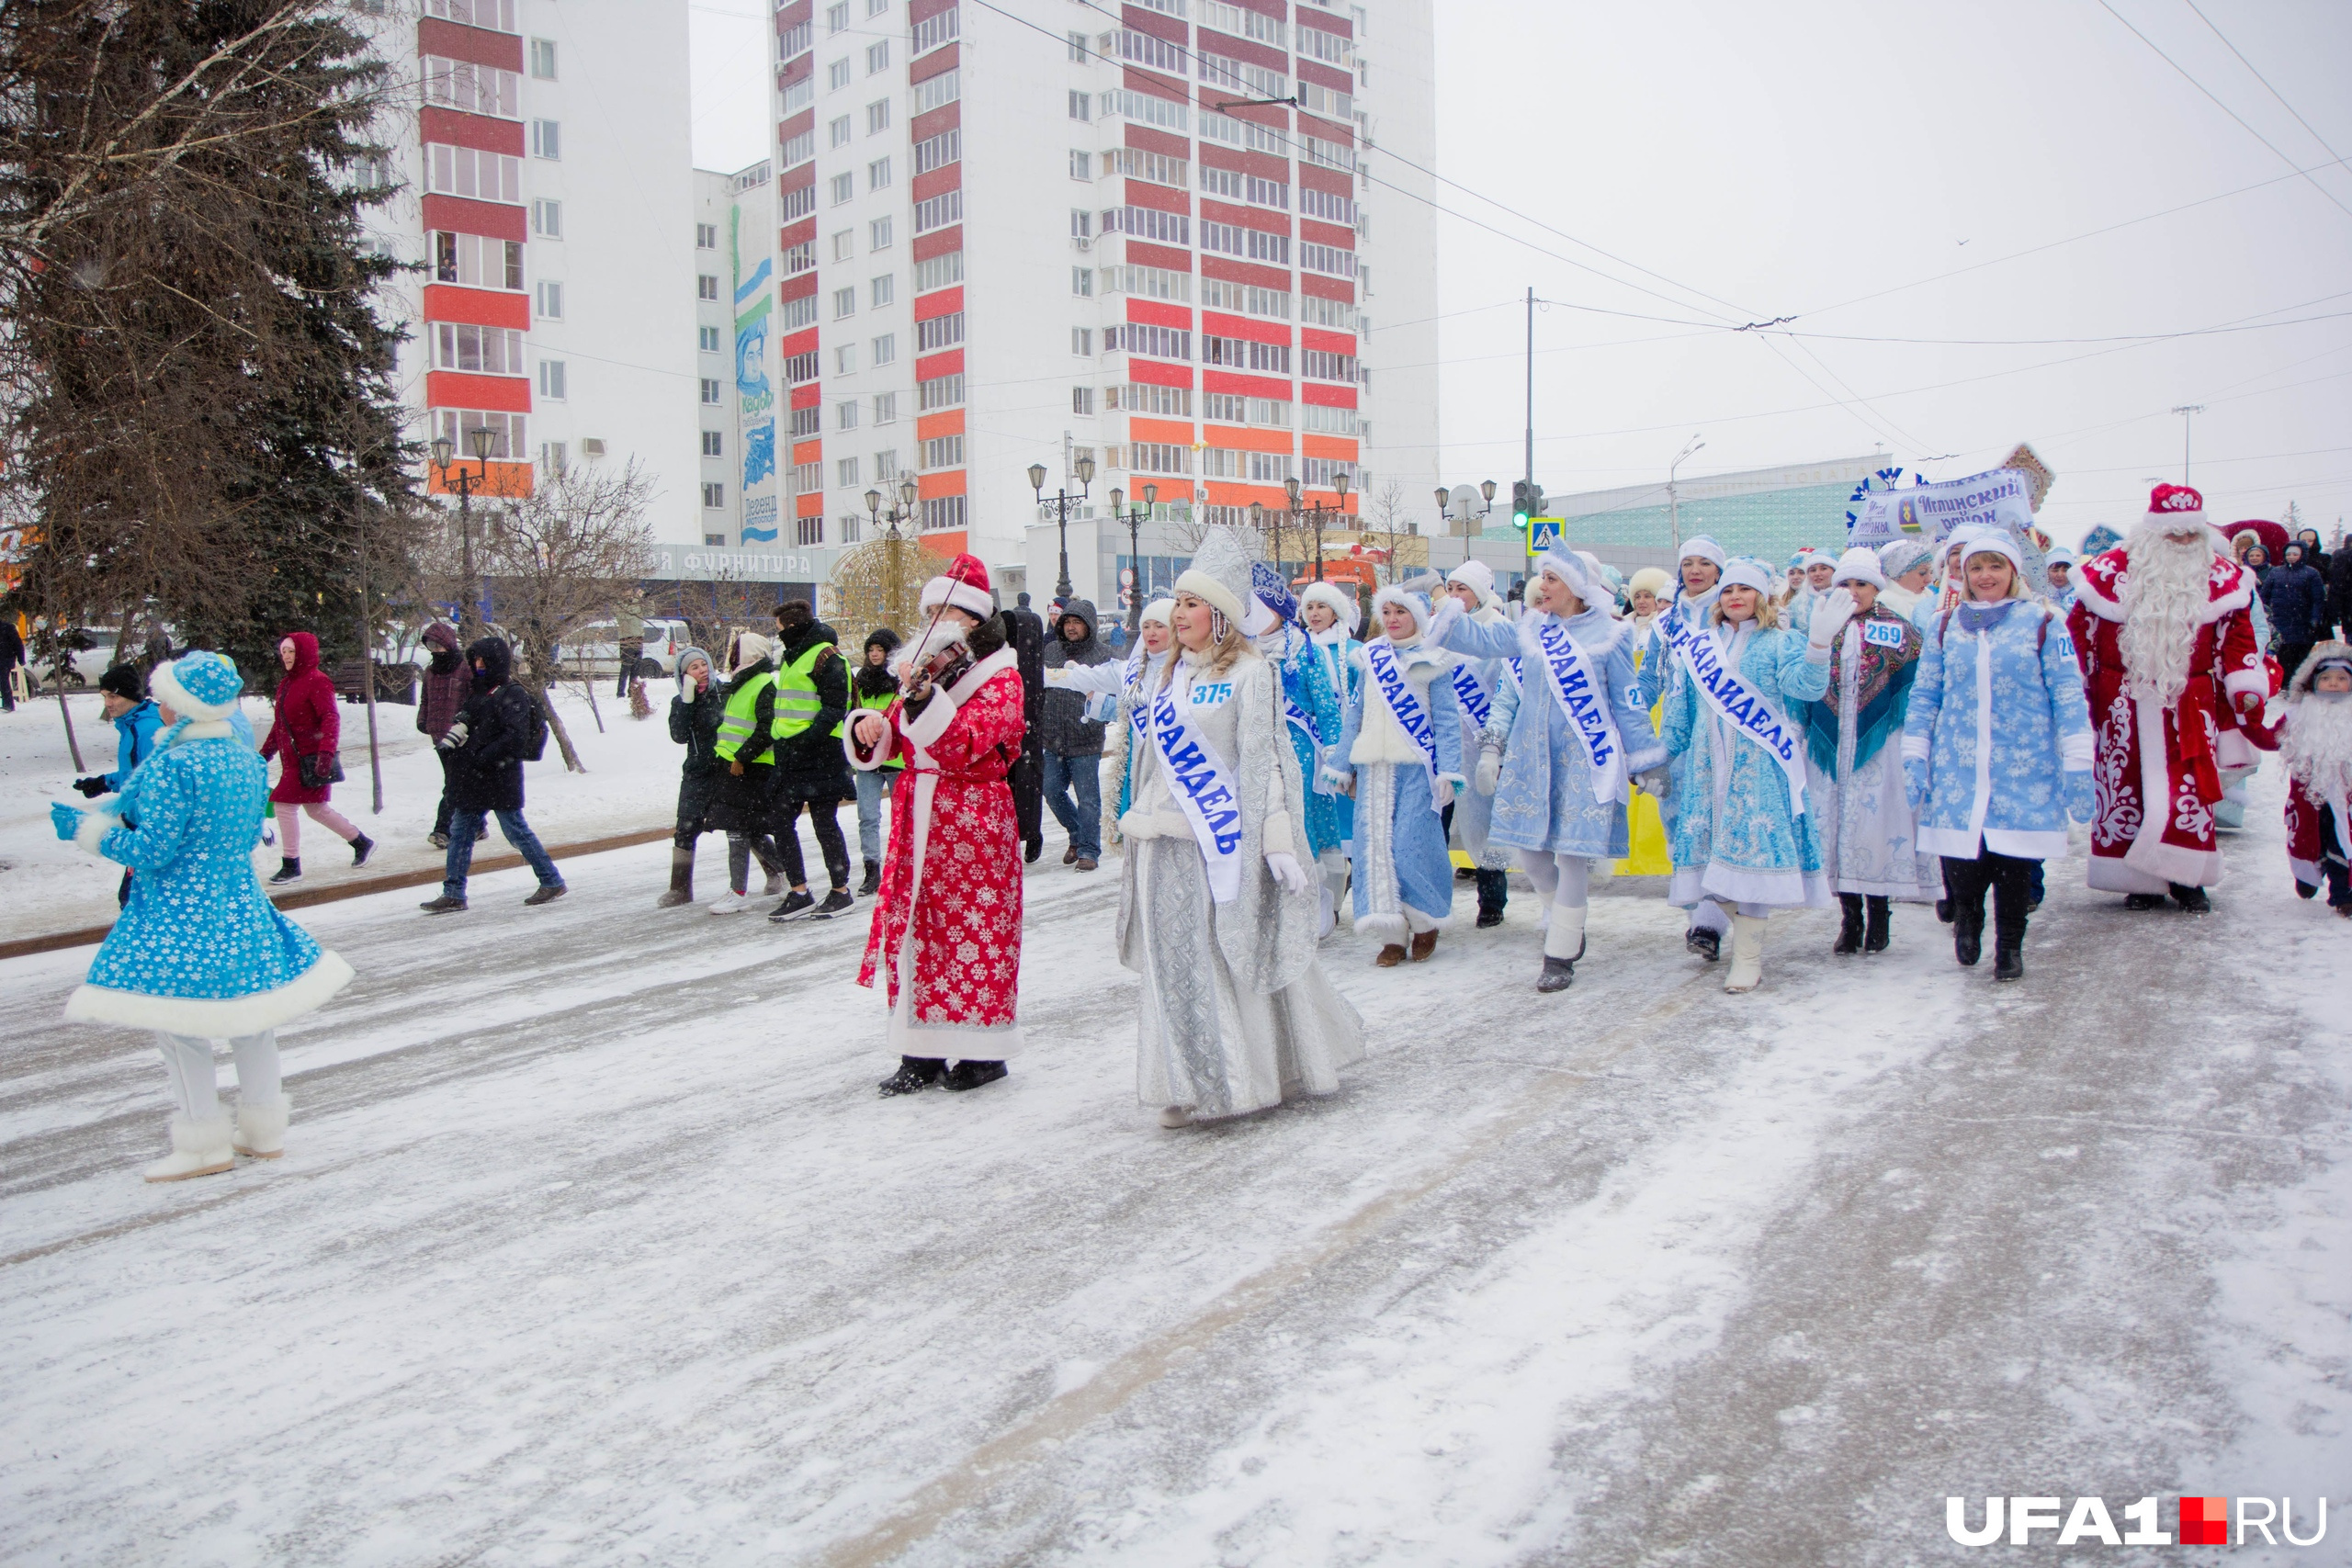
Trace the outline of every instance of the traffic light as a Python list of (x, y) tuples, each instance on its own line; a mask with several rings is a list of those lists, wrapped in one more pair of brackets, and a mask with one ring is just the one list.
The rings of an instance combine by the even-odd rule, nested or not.
[(1535, 496), (1530, 492), (1534, 489), (1528, 480), (1513, 480), (1512, 524), (1515, 530), (1524, 534), (1529, 527), (1530, 520), (1535, 513)]

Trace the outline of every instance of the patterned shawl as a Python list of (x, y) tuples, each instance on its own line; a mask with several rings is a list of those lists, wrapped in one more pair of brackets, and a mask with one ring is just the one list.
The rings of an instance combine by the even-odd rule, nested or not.
[[(1881, 602), (1867, 612), (1857, 614), (1849, 624), (1860, 627), (1874, 624), (1901, 627), (1903, 637), (1900, 647), (1875, 645), (1865, 637), (1859, 649), (1856, 702), (1856, 730), (1853, 764), (1858, 770), (1869, 762), (1891, 736), (1901, 733), (1906, 716), (1908, 695), (1925, 644), (1918, 629)], [(1824, 699), (1804, 704), (1803, 716), (1812, 760), (1824, 773), (1836, 778), (1839, 728), (1839, 696), (1842, 684), (1844, 636), (1842, 630), (1833, 649), (1831, 681)]]

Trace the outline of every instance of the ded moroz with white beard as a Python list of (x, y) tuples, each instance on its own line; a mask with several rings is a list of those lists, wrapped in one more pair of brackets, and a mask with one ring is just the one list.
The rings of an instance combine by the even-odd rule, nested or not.
[(2093, 889), (2125, 893), (2130, 908), (2156, 908), (2170, 893), (2187, 909), (2209, 908), (2204, 890), (2222, 875), (2212, 809), (2222, 795), (2222, 767), (2254, 760), (2245, 717), (2258, 713), (2271, 688), (2248, 614), (2255, 585), (2205, 520), (2200, 494), (2186, 486), (2157, 485), (2147, 514), (2123, 543), (2085, 562), (2075, 579), (2078, 597), (2067, 619), (2082, 667), (2094, 729), (2095, 808), (2087, 883)]
[(2285, 807), (2288, 852), (2299, 896), (2310, 899), (2325, 885), (2329, 906), (2337, 915), (2352, 919), (2352, 644), (2330, 640), (2315, 646), (2290, 680), (2280, 751), (2290, 779)]

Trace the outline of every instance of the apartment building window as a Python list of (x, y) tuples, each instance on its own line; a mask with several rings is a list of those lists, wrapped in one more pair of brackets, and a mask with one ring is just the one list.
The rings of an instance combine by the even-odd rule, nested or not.
[(872, 365), (876, 367), (894, 363), (896, 356), (895, 333), (884, 333), (876, 336), (872, 340), (870, 346)]
[(874, 480), (878, 484), (892, 481), (899, 478), (898, 456), (895, 449), (887, 449), (874, 455)]
[(1238, 200), (1241, 198), (1247, 176), (1241, 171), (1209, 164), (1204, 162), (1200, 170), (1199, 187), (1203, 195), (1218, 197)]
[(802, 546), (822, 545), (824, 537), (824, 519), (820, 514), (796, 519), (796, 542)]
[(958, 7), (952, 6), (914, 25), (910, 56), (919, 56), (958, 36)]
[(963, 214), (963, 191), (958, 187), (914, 205), (914, 232), (918, 234), (962, 221)]
[(1091, 209), (1073, 208), (1070, 211), (1070, 232), (1072, 237), (1081, 239), (1091, 238), (1092, 231), (1093, 215)]
[[(790, 416), (790, 436), (796, 440), (820, 434), (820, 409), (813, 405), (793, 410)], [(813, 355), (805, 357), (813, 358)]]
[(725, 494), (725, 484), (721, 481), (703, 481), (701, 487), (703, 507), (707, 510), (723, 510), (726, 504)]
[(1343, 472), (1348, 476), (1352, 485), (1357, 476), (1355, 463), (1350, 460), (1321, 457), (1306, 457), (1302, 460), (1302, 483), (1318, 489), (1330, 489), (1335, 477)]
[(716, 430), (703, 430), (701, 434), (701, 455), (706, 457), (716, 458), (723, 457), (723, 433)]
[(892, 159), (886, 157), (869, 163), (867, 172), (869, 191), (888, 187), (892, 182)]
[(1301, 186), (1298, 209), (1301, 213), (1343, 225), (1353, 226), (1357, 220), (1356, 206), (1349, 197), (1328, 192), (1310, 186)]
[(561, 281), (543, 279), (538, 283), (537, 292), (537, 314), (540, 319), (548, 321), (561, 321), (564, 316), (564, 287)]
[(1302, 321), (1352, 332), (1356, 330), (1358, 323), (1358, 310), (1351, 302), (1309, 295), (1301, 296), (1299, 318)]
[(782, 32), (779, 37), (777, 57), (779, 61), (789, 62), (813, 48), (813, 29), (811, 21), (805, 19)]
[(1284, 321), (1290, 320), (1292, 296), (1287, 292), (1223, 280), (1204, 278), (1201, 290), (1202, 302), (1206, 308)]
[(521, 243), (447, 231), (435, 231), (432, 236), (435, 262), (435, 275), (437, 281), (476, 287), (520, 291), (525, 288), (523, 259), (524, 246)]
[(832, 295), (833, 315), (837, 321), (854, 314), (856, 309), (856, 289), (853, 287), (834, 290)]
[(1106, 408), (1168, 417), (1191, 418), (1193, 413), (1193, 393), (1190, 388), (1173, 388), (1151, 384), (1135, 383), (1105, 389)]
[(848, 85), (852, 78), (850, 61), (844, 58), (830, 63), (827, 68), (828, 90), (837, 89)]
[(844, 172), (831, 177), (829, 184), (831, 204), (837, 206), (849, 202), (854, 195), (854, 177), (852, 174)]
[(783, 141), (780, 155), (782, 164), (788, 169), (811, 161), (816, 153), (814, 128)]
[(959, 70), (951, 70), (926, 79), (915, 86), (915, 113), (926, 112), (960, 98)]
[[(1124, 466), (1131, 472), (1189, 475), (1193, 472), (1193, 452), (1189, 446), (1178, 444), (1135, 443), (1126, 447), (1127, 460)], [(1116, 448), (1112, 448), (1114, 456), (1110, 467), (1122, 467), (1115, 459)]]
[(1237, 424), (1246, 423), (1247, 397), (1242, 395), (1213, 392), (1204, 392), (1202, 400), (1204, 419), (1212, 422)]
[[(1102, 292), (1106, 294), (1123, 293), (1188, 303), (1192, 299), (1192, 276), (1189, 273), (1134, 265), (1108, 266), (1101, 269)], [(1205, 303), (1206, 285), (1204, 281), (1204, 295)]]
[(919, 294), (960, 282), (964, 277), (961, 249), (917, 263), (915, 268), (914, 291)]
[(847, 513), (839, 518), (840, 540), (843, 543), (858, 543), (861, 538), (861, 525), (864, 520), (857, 513)]
[(836, 459), (836, 484), (842, 488), (853, 488), (860, 483), (860, 458), (854, 455)]
[(892, 305), (895, 298), (895, 275), (883, 275), (870, 278), (869, 285), (870, 306), (876, 310)]
[(870, 76), (887, 70), (889, 65), (889, 43), (885, 39), (869, 45), (865, 51), (865, 73)]
[(1093, 292), (1093, 269), (1086, 266), (1074, 266), (1071, 270), (1071, 292), (1078, 297), (1091, 297)]
[(964, 339), (965, 318), (962, 311), (933, 317), (917, 323), (918, 353), (928, 352), (962, 343)]
[[(1091, 122), (1091, 94), (1077, 89), (1070, 89), (1068, 93), (1068, 115), (1069, 118), (1083, 122)], [(1082, 44), (1074, 43), (1074, 48), (1082, 48)], [(1081, 35), (1073, 35), (1074, 39)]]
[(816, 186), (812, 181), (780, 193), (778, 220), (786, 223), (813, 212), (817, 206)]
[[(797, 385), (816, 380), (819, 376), (819, 355), (813, 350), (788, 357), (785, 362), (784, 370), (787, 383)], [(816, 433), (812, 424), (809, 434)]]
[(914, 172), (919, 175), (960, 160), (960, 130), (958, 127), (928, 138), (915, 145), (912, 155)]
[(1140, 323), (1128, 324), (1104, 329), (1104, 347), (1106, 352), (1124, 352), (1170, 359), (1190, 360), (1192, 356), (1192, 333), (1188, 331)]
[(889, 217), (882, 217), (869, 221), (869, 251), (879, 251), (887, 249), (893, 243), (894, 234), (893, 220)]
[(787, 276), (792, 276), (813, 269), (816, 265), (814, 241), (805, 241), (786, 248), (784, 256), (785, 269)]
[(716, 326), (705, 325), (697, 327), (698, 351), (704, 353), (718, 353), (721, 349), (720, 329)]
[[(519, 31), (516, 17), (516, 0), (424, 0), (423, 14), (470, 26), (513, 33)], [(384, 6), (368, 6), (369, 14), (384, 14)]]
[[(873, 398), (874, 423), (877, 427), (894, 424), (898, 417), (898, 392), (877, 393)], [(894, 463), (892, 472), (882, 477), (895, 477), (895, 467)]]
[(717, 301), (719, 298), (718, 277), (714, 275), (697, 275), (697, 299), (707, 301)]
[(532, 227), (534, 232), (551, 239), (560, 239), (563, 233), (562, 205), (559, 200), (541, 198), (531, 202)]
[(811, 462), (796, 465), (791, 471), (794, 494), (808, 494), (819, 491), (823, 488), (821, 462)]
[(850, 23), (850, 7), (846, 0), (829, 6), (826, 12), (827, 31), (829, 35), (837, 34), (846, 29)]
[(549, 119), (533, 119), (530, 125), (531, 150), (535, 157), (549, 160), (560, 160), (560, 122)]
[(1290, 247), (1290, 236), (1244, 227), (1204, 220), (1201, 225), (1201, 247), (1204, 251), (1219, 253), (1275, 265), (1288, 265)]
[(1354, 251), (1318, 244), (1302, 243), (1299, 247), (1299, 265), (1302, 269), (1333, 276), (1352, 277), (1358, 276), (1358, 259)]
[(838, 401), (835, 406), (836, 419), (836, 429), (842, 431), (851, 431), (857, 428), (859, 423), (860, 404), (855, 399)]
[(867, 135), (877, 134), (888, 130), (891, 122), (889, 99), (882, 99), (870, 103), (866, 107)]
[(792, 83), (784, 89), (783, 114), (786, 118), (810, 107), (816, 93), (814, 77), (804, 77)]
[(695, 227), (696, 248), (700, 250), (717, 250), (718, 231), (716, 224), (697, 223)]
[(394, 183), (389, 158), (377, 154), (368, 154), (354, 160), (352, 176), (356, 188), (380, 189)]
[(1291, 349), (1288, 344), (1272, 344), (1243, 339), (1204, 334), (1201, 340), (1201, 362), (1205, 365), (1216, 365), (1272, 374), (1288, 375), (1290, 367)]
[[(1168, 212), (1155, 208), (1129, 206), (1106, 209), (1102, 214), (1102, 230), (1104, 234), (1125, 232), (1135, 238), (1178, 246), (1188, 246), (1191, 243), (1191, 220), (1188, 214)], [(1212, 226), (1204, 223), (1204, 230)]]
[(1092, 154), (1085, 150), (1071, 149), (1069, 154), (1069, 172), (1071, 178), (1082, 181), (1091, 181), (1092, 177)]
[(721, 400), (721, 380), (714, 378), (700, 378), (699, 381), (700, 401), (707, 406), (718, 406)]
[(867, 0), (866, 14), (869, 17), (881, 15), (888, 9), (888, 0)]
[(1306, 404), (1302, 427), (1306, 431), (1351, 435), (1359, 434), (1358, 410), (1344, 408), (1330, 408), (1314, 404)]
[[(1135, 149), (1115, 149), (1103, 152), (1103, 172), (1106, 175), (1119, 174), (1150, 183), (1182, 188), (1189, 185), (1190, 165), (1187, 160), (1162, 153), (1146, 152)], [(1209, 171), (1204, 170), (1204, 180), (1207, 179)]]
[(473, 62), (424, 55), (420, 61), (424, 102), (455, 108), (464, 112), (513, 119), (519, 117), (519, 73)]
[(1093, 335), (1091, 328), (1073, 327), (1071, 331), (1071, 353), (1076, 355), (1091, 356), (1093, 353)]
[(967, 497), (959, 494), (925, 500), (922, 503), (922, 530), (927, 532), (960, 530), (967, 526)]
[(1072, 389), (1072, 414), (1091, 416), (1095, 412), (1095, 389), (1091, 387), (1077, 387)]
[(835, 350), (836, 374), (847, 375), (855, 373), (858, 367), (856, 346), (853, 344), (840, 345)]
[(918, 385), (918, 412), (931, 412), (937, 409), (957, 406), (964, 402), (964, 376), (960, 373), (921, 381)]
[(851, 116), (843, 115), (829, 121), (828, 131), (830, 147), (837, 149), (849, 143), (853, 138), (853, 123)]
[(962, 467), (965, 461), (965, 436), (957, 434), (922, 442), (920, 461), (922, 468), (932, 470)]
[(1301, 355), (1301, 374), (1307, 378), (1323, 380), (1352, 382), (1357, 379), (1358, 363), (1355, 356), (1315, 350), (1306, 350)]
[(1264, 179), (1253, 175), (1247, 177), (1245, 199), (1250, 205), (1288, 210), (1290, 187), (1285, 184)]
[(832, 261), (839, 262), (850, 260), (854, 254), (854, 231), (847, 229), (834, 232), (831, 237), (831, 254)]
[(484, 428), (492, 432), (489, 457), (493, 459), (514, 460), (526, 450), (526, 415), (500, 412), (438, 409), (428, 412), (428, 425), (437, 435), (450, 440), (460, 452), (469, 451), (464, 433)]
[(565, 361), (543, 359), (538, 362), (538, 395), (548, 400), (564, 400), (567, 396), (567, 366)]
[(503, 375), (522, 376), (528, 374), (524, 356), (523, 335), (520, 330), (443, 322), (432, 324), (435, 368)]
[[(523, 203), (519, 157), (439, 143), (426, 144), (423, 162), (427, 192), (515, 204)], [(390, 184), (389, 167), (381, 179), (368, 183)]]

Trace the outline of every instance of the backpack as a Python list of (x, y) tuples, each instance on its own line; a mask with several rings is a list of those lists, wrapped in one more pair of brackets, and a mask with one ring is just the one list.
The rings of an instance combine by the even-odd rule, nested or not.
[(524, 692), (527, 720), (520, 754), (523, 761), (535, 761), (543, 760), (548, 736), (548, 727), (543, 702)]

